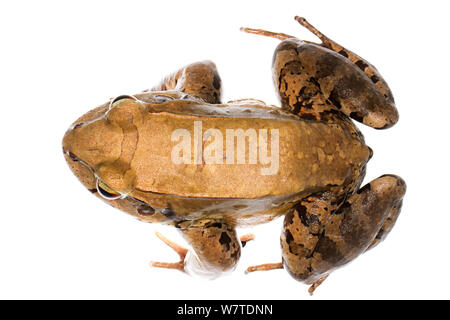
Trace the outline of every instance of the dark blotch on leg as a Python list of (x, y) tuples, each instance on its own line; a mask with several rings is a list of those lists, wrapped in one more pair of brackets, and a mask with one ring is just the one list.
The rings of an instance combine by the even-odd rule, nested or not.
[(360, 122), (363, 122), (363, 116), (362, 116), (357, 112), (351, 112), (350, 115), (350, 117)]
[(346, 201), (339, 207), (340, 208), (333, 213), (333, 214), (338, 215), (338, 214), (342, 214), (345, 210), (351, 207), (351, 204), (347, 201)]
[(285, 230), (285, 233), (286, 241), (288, 244), (292, 241), (294, 240), (294, 239), (290, 231), (289, 230)]
[(359, 60), (356, 62), (355, 63), (363, 72), (367, 66), (368, 68), (368, 65), (364, 62), (361, 60)]
[(293, 105), (294, 107), (293, 112), (294, 114), (298, 114), (300, 112), (301, 106), (301, 102), (297, 102)]
[(219, 241), (221, 245), (225, 245), (227, 250), (230, 250), (230, 247), (231, 239), (226, 232), (222, 232), (222, 233), (220, 237)]
[(337, 98), (339, 95), (338, 96), (337, 92), (335, 87), (331, 92), (328, 99), (336, 108), (341, 109), (342, 107), (340, 103)]
[(346, 51), (344, 50), (339, 51), (338, 53), (346, 58), (348, 58), (348, 55)]
[(292, 224), (293, 223), (294, 211), (292, 211), (288, 212), (285, 216), (284, 223), (284, 227), (285, 227)]
[(309, 120), (316, 120), (316, 121), (318, 120), (316, 116), (314, 114), (306, 113), (302, 113), (304, 114), (300, 114), (300, 116), (302, 119)]
[(373, 83), (377, 83), (379, 80), (379, 78), (375, 75), (374, 74), (371, 78), (371, 79)]
[(208, 226), (209, 227), (213, 227), (221, 229), (222, 227), (222, 223), (218, 222), (215, 222)]
[(309, 82), (313, 83), (320, 91), (320, 85), (317, 80), (313, 77), (312, 76), (309, 80)]
[(335, 242), (328, 238), (329, 237), (323, 236), (325, 237), (320, 238), (316, 248), (315, 253), (320, 253), (323, 260), (324, 260), (332, 264), (334, 264), (344, 259), (344, 257), (341, 253)]
[(301, 220), (302, 224), (306, 226), (307, 228), (309, 225), (308, 220), (306, 215), (306, 211), (307, 211), (306, 207), (300, 204), (299, 204), (295, 206), (295, 209), (300, 220)]

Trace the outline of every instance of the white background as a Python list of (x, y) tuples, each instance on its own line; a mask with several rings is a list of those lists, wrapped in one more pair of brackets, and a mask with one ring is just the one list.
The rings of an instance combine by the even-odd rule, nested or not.
[[(357, 1), (204, 1), (3, 1), (0, 5), (1, 170), (0, 249), (0, 298), (35, 298), (242, 299), (405, 298), (450, 298), (447, 288), (450, 284), (448, 187), (449, 73), (448, 32), (450, 28), (445, 1), (377, 1), (372, 3)], [(243, 275), (247, 265), (280, 261), (279, 235), (282, 219), (238, 233), (255, 232), (257, 239), (245, 246), (239, 267), (232, 275), (212, 281), (194, 278), (173, 270), (152, 269), (148, 265), (149, 260), (176, 261), (177, 256), (154, 236), (156, 229), (182, 244), (182, 238), (172, 228), (143, 223), (103, 203), (84, 189), (67, 167), (61, 151), (61, 139), (68, 126), (79, 116), (113, 96), (136, 93), (157, 83), (163, 76), (188, 63), (208, 59), (214, 60), (223, 79), (224, 100), (251, 97), (278, 105), (272, 85), (270, 63), (278, 40), (241, 33), (238, 27), (247, 26), (287, 33), (309, 41), (316, 39), (293, 20), (294, 15), (304, 16), (327, 35), (377, 66), (393, 91), (400, 114), (400, 121), (394, 128), (379, 131), (359, 125), (375, 154), (368, 166), (366, 182), (385, 173), (394, 173), (403, 177), (408, 185), (402, 213), (395, 228), (384, 243), (333, 274), (310, 298), (306, 286), (292, 279), (284, 270)]]

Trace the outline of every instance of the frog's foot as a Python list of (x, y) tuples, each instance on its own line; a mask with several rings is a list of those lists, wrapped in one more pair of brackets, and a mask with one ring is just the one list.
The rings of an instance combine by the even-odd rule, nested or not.
[(296, 38), (293, 36), (291, 36), (287, 34), (282, 33), (278, 33), (265, 30), (261, 29), (257, 29), (244, 27), (241, 27), (240, 30), (247, 33), (265, 36), (275, 38), (281, 40), (285, 40), (291, 38)]
[[(295, 16), (295, 20), (316, 36), (322, 41), (322, 45), (334, 51), (339, 52), (344, 49), (344, 48), (326, 36), (313, 26), (303, 17)], [(269, 37), (271, 37), (282, 41), (288, 39), (292, 38), (296, 38), (296, 37), (283, 33), (273, 32), (261, 29), (247, 28), (241, 27), (240, 30), (247, 33)], [(311, 42), (303, 40), (304, 42), (311, 43)]]
[(251, 272), (260, 271), (268, 271), (278, 269), (283, 269), (283, 263), (281, 262), (277, 263), (270, 263), (253, 266), (248, 267), (245, 272), (247, 274)]
[(326, 280), (329, 275), (326, 275), (324, 276), (318, 280), (313, 283), (308, 290), (309, 294), (312, 295), (313, 295), (314, 292), (317, 288), (319, 286)]
[(168, 239), (164, 236), (158, 232), (155, 232), (156, 236), (167, 245), (171, 248), (178, 254), (180, 258), (180, 262), (155, 262), (153, 261), (149, 263), (153, 267), (172, 269), (176, 269), (185, 272), (184, 263), (187, 254), (189, 250)]
[(241, 235), (240, 240), (242, 247), (245, 247), (247, 243), (247, 242), (251, 241), (255, 239), (255, 235), (253, 234), (247, 234), (242, 236)]
[(321, 32), (307, 21), (304, 17), (295, 16), (295, 20), (301, 25), (304, 27), (316, 36), (322, 41), (323, 45), (333, 50), (334, 51), (338, 52), (344, 48), (332, 40), (330, 39)]

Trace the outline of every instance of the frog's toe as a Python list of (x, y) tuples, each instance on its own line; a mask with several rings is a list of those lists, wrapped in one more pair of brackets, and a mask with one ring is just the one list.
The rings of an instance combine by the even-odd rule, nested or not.
[(185, 259), (188, 252), (188, 249), (185, 248), (170, 240), (158, 232), (155, 232), (156, 236), (167, 245), (173, 249), (179, 256), (180, 257), (180, 261), (176, 262), (158, 262), (154, 261), (150, 262), (150, 266), (154, 267), (172, 269), (176, 269), (185, 272)]
[(317, 288), (319, 286), (326, 280), (329, 275), (328, 274), (324, 276), (323, 277), (316, 281), (309, 287), (308, 291), (310, 295), (313, 295), (314, 292)]
[(184, 260), (182, 261), (176, 262), (170, 263), (172, 262), (163, 262), (151, 261), (150, 264), (151, 267), (163, 268), (170, 269), (175, 269), (185, 272), (184, 264)]
[(253, 266), (248, 267), (245, 272), (247, 274), (251, 272), (260, 271), (268, 271), (278, 269), (283, 269), (283, 263), (281, 262), (277, 263), (270, 263)]
[(245, 247), (247, 243), (247, 242), (251, 241), (255, 239), (255, 235), (250, 233), (251, 234), (247, 234), (240, 237), (240, 240), (242, 247)]

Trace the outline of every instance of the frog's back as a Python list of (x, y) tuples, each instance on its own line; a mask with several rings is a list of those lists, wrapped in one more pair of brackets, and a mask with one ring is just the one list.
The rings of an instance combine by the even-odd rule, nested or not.
[[(343, 190), (359, 176), (370, 155), (369, 149), (350, 120), (340, 117), (319, 121), (304, 119), (275, 107), (269, 107), (258, 101), (242, 101), (221, 105), (206, 104), (197, 100), (174, 100), (163, 103), (155, 103), (153, 94), (137, 96), (143, 103), (128, 99), (114, 103), (112, 109), (105, 105), (95, 109), (77, 120), (65, 136), (63, 144), (69, 165), (88, 190), (96, 190), (96, 181), (101, 180), (103, 187), (108, 187), (109, 192), (120, 193), (120, 197), (105, 199), (112, 205), (144, 220), (154, 222), (173, 222), (208, 217), (225, 219), (239, 225), (260, 224), (286, 212), (297, 201), (315, 192), (333, 190)], [(97, 192), (98, 197), (106, 192)]]
[(135, 188), (140, 191), (191, 198), (252, 199), (268, 197), (277, 197), (317, 191), (332, 186), (340, 186), (348, 182), (356, 167), (360, 168), (368, 160), (368, 150), (361, 139), (357, 139), (349, 131), (348, 125), (340, 122), (330, 123), (300, 119), (276, 108), (256, 104), (246, 103), (216, 106), (190, 104), (188, 109), (183, 102), (183, 115), (174, 107), (161, 112), (165, 106), (159, 104), (155, 109), (150, 108), (143, 125), (139, 130), (139, 141), (131, 165), (135, 172), (136, 181)]

